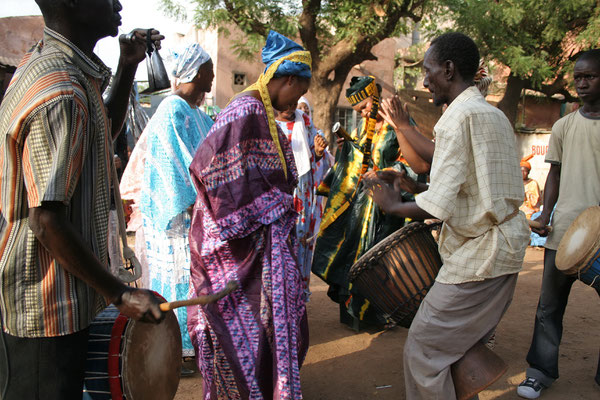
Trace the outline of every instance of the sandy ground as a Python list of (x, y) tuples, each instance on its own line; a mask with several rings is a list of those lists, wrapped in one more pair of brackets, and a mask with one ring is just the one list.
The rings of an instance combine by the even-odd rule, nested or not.
[[(381, 332), (363, 332), (357, 333), (338, 322), (338, 306), (329, 300), (326, 294), (327, 286), (314, 276), (311, 287), (313, 293), (308, 306), (311, 345), (301, 373), (304, 398), (310, 400), (346, 399), (350, 400), (377, 399), (404, 399), (402, 354), (407, 332), (403, 327)], [(599, 298), (592, 289), (576, 281), (571, 294), (570, 302), (565, 315), (563, 340), (561, 345), (560, 364), (561, 378), (541, 396), (543, 400), (574, 399), (600, 399), (600, 388), (593, 380), (598, 359), (598, 342), (600, 327)], [(523, 271), (520, 275), (512, 305), (498, 327), (495, 352), (509, 364), (508, 372), (498, 381), (480, 394), (480, 400), (499, 399), (517, 399), (516, 387), (523, 378), (526, 367), (525, 357), (528, 350), (533, 329), (534, 316), (541, 284), (543, 251), (531, 248), (527, 251)], [(180, 400), (202, 399), (202, 383), (200, 374), (182, 379), (175, 399)]]

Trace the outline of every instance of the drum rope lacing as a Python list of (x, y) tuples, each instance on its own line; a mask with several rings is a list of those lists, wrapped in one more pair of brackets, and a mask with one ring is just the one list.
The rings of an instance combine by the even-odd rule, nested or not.
[[(372, 269), (378, 264), (378, 260), (383, 258), (393, 250), (403, 245), (404, 242), (416, 233), (426, 230), (431, 231), (440, 227), (443, 223), (439, 222), (428, 224), (420, 222), (415, 222), (388, 236), (387, 241), (376, 245), (362, 256), (358, 263), (352, 266), (348, 277), (351, 282), (360, 281), (359, 276), (364, 272)], [(380, 310), (385, 314), (388, 321), (396, 325), (402, 325), (411, 321), (418, 308), (418, 306), (429, 290), (431, 285), (416, 290), (416, 292), (409, 295), (402, 293), (403, 301), (390, 311), (388, 310)], [(408, 276), (415, 290), (417, 285), (413, 278), (411, 275)], [(425, 273), (434, 280), (436, 276), (430, 276), (430, 271), (426, 269)], [(429, 256), (425, 254), (418, 254), (418, 258)], [(376, 308), (381, 308), (378, 304), (374, 304)], [(406, 261), (413, 262), (410, 259)]]
[[(377, 260), (383, 255), (389, 252), (392, 247), (396, 247), (398, 243), (406, 239), (409, 235), (422, 230), (433, 230), (440, 226), (442, 222), (438, 222), (430, 224), (416, 222), (406, 226), (399, 231), (389, 236), (391, 241), (382, 246), (378, 247), (377, 245), (364, 254), (369, 257), (364, 262), (353, 267), (350, 272), (349, 278), (350, 282), (357, 278), (358, 275), (366, 269), (371, 269), (373, 261)], [(395, 238), (394, 235), (398, 235)], [(372, 252), (374, 254), (368, 254)]]

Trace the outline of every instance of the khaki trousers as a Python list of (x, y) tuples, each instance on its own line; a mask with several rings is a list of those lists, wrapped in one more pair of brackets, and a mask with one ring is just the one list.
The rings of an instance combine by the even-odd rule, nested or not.
[(517, 281), (517, 273), (479, 282), (471, 282), (454, 285), (435, 283), (424, 299), (412, 323), (404, 349), (404, 367), (406, 395), (407, 400), (421, 399), (426, 400), (451, 400), (456, 399), (450, 366), (464, 355), (466, 351), (479, 341), (485, 342), (493, 332), (511, 302)]

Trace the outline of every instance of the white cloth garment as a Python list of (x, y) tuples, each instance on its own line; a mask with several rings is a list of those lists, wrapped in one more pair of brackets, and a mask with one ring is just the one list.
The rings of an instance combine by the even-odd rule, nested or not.
[(303, 116), (303, 112), (299, 110), (295, 110), (295, 121), (292, 133), (291, 145), (299, 177), (311, 171), (310, 157), (311, 157), (310, 145), (308, 142), (308, 134)]

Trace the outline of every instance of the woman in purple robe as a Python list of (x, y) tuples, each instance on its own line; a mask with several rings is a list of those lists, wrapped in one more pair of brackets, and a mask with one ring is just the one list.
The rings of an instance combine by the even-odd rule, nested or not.
[(218, 302), (188, 309), (188, 326), (203, 378), (204, 399), (298, 399), (302, 398), (299, 370), (308, 347), (308, 330), (301, 275), (296, 259), (295, 223), (298, 215), (293, 207), (293, 193), (297, 183), (297, 172), (289, 143), (275, 123), (273, 109), (285, 110), (307, 91), (310, 81), (310, 54), (297, 44), (272, 30), (261, 54), (267, 67), (256, 83), (235, 97), (221, 113), (194, 157), (190, 169), (198, 194), (194, 208), (190, 233), (190, 244), (192, 260), (191, 277), (196, 295), (212, 294), (224, 288), (228, 281), (238, 281), (239, 288)]

